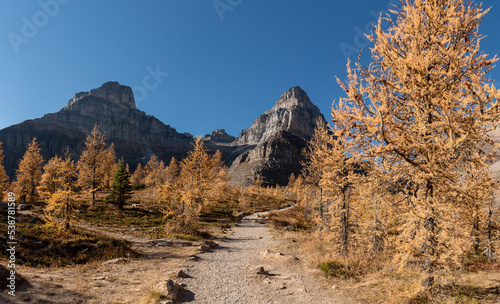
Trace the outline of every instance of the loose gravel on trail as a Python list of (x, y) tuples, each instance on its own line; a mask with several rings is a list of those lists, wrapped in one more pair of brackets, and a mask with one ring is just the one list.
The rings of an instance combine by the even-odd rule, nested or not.
[[(181, 280), (186, 286), (181, 299), (183, 303), (274, 303), (346, 303), (336, 299), (331, 294), (321, 290), (315, 282), (306, 275), (297, 270), (300, 267), (289, 267), (291, 262), (285, 259), (294, 260), (294, 258), (276, 254), (276, 259), (266, 257), (262, 254), (267, 248), (268, 252), (280, 242), (271, 237), (265, 225), (261, 223), (257, 214), (253, 214), (242, 219), (239, 227), (235, 228), (233, 233), (213, 251), (199, 254), (201, 261), (189, 261), (185, 264), (187, 273), (192, 277)], [(261, 266), (269, 274), (256, 274)]]

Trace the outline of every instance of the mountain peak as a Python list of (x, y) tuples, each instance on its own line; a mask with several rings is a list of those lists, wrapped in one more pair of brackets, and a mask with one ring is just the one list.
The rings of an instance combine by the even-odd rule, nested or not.
[(110, 81), (105, 83), (98, 88), (90, 90), (89, 92), (80, 92), (75, 94), (73, 98), (69, 100), (64, 109), (69, 109), (74, 104), (85, 97), (92, 96), (106, 100), (119, 106), (131, 109), (136, 109), (135, 101), (133, 92), (131, 88), (127, 86), (118, 84), (120, 82), (114, 82)]
[(291, 132), (303, 138), (310, 138), (314, 133), (317, 118), (320, 117), (323, 121), (324, 118), (320, 111), (310, 100), (306, 93), (298, 85), (283, 93), (276, 103), (273, 108), (267, 111), (256, 119), (251, 127), (242, 131), (236, 140), (237, 143), (248, 144), (256, 144), (265, 141), (273, 135), (281, 131), (286, 131)]
[(306, 92), (299, 86), (296, 86), (291, 88), (287, 91), (283, 93), (277, 102), (275, 106), (281, 107), (285, 106), (298, 105), (309, 107), (313, 105)]

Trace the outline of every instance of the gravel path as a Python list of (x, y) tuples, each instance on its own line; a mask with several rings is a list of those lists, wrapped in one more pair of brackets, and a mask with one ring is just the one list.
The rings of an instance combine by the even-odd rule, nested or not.
[[(278, 253), (273, 253), (272, 248), (280, 242), (271, 237), (265, 225), (259, 222), (258, 214), (253, 214), (242, 219), (239, 227), (235, 229), (233, 234), (215, 250), (211, 252), (200, 254), (201, 261), (190, 261), (185, 264), (188, 273), (191, 277), (180, 281), (187, 284), (181, 299), (183, 303), (265, 303), (346, 303), (334, 299), (335, 295), (329, 294), (318, 287), (316, 283), (300, 270), (300, 262), (296, 258)], [(256, 274), (260, 266), (269, 271), (269, 275)]]

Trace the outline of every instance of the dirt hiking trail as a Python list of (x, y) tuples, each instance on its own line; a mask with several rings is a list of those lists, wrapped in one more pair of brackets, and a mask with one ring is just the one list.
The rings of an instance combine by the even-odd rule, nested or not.
[(294, 257), (282, 254), (274, 249), (281, 243), (272, 237), (260, 216), (262, 213), (247, 216), (243, 218), (240, 224), (227, 239), (211, 252), (200, 254), (201, 261), (189, 261), (185, 263), (186, 272), (190, 277), (178, 281), (187, 285), (181, 295), (181, 302), (186, 303), (277, 303), (354, 303), (341, 299), (335, 291), (322, 288), (317, 281), (313, 280), (304, 268), (303, 262)]

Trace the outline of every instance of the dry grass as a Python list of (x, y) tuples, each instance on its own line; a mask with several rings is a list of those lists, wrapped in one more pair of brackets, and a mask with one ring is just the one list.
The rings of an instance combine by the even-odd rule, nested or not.
[[(346, 295), (362, 303), (416, 304), (433, 303), (451, 304), (456, 303), (482, 303), (491, 304), (500, 302), (500, 263), (490, 263), (479, 257), (470, 257), (465, 265), (464, 270), (458, 271), (447, 277), (441, 277), (438, 286), (429, 292), (423, 292), (421, 285), (422, 277), (417, 269), (405, 269), (404, 272), (399, 272), (392, 262), (392, 255), (388, 253), (377, 255), (358, 254), (348, 258), (343, 258), (336, 255), (330, 246), (319, 240), (310, 229), (290, 231), (283, 229), (285, 221), (289, 225), (300, 222), (304, 217), (292, 210), (288, 212), (281, 212), (270, 218), (271, 226), (278, 228), (275, 232), (285, 241), (282, 250), (286, 253), (294, 255), (308, 262), (310, 270), (316, 269), (318, 278), (327, 276), (328, 285), (337, 287)], [(300, 218), (287, 218), (287, 216), (296, 216)]]

